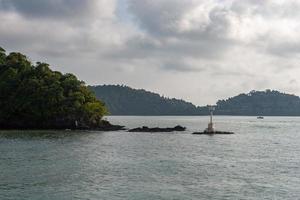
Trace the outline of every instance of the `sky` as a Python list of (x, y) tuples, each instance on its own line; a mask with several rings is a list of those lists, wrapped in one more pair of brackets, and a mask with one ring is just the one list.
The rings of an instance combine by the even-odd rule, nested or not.
[(198, 105), (214, 104), (219, 99), (223, 99), (253, 90), (275, 89), (288, 93), (300, 95), (299, 77), (300, 73), (299, 59), (300, 53), (300, 0), (137, 0), (0, 0), (0, 46), (9, 52), (14, 51), (21, 52), (27, 55), (32, 62), (40, 61), (49, 63), (52, 69), (72, 73), (88, 84), (122, 84), (137, 88), (143, 88), (168, 97), (173, 97), (186, 100)]

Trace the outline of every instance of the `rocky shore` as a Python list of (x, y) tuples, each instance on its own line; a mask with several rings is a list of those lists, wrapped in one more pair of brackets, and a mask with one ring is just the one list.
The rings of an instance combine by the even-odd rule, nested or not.
[(125, 126), (118, 125), (114, 125), (109, 122), (110, 121), (102, 120), (101, 124), (95, 127), (84, 126), (74, 127), (74, 130), (87, 130), (104, 131), (112, 131), (127, 130), (125, 127)]
[(202, 131), (204, 132), (195, 132), (192, 134), (206, 135), (212, 135), (219, 134), (226, 135), (235, 134), (233, 132), (219, 131), (210, 132), (206, 131)]
[(127, 130), (124, 126), (111, 124), (110, 122), (106, 120), (102, 120), (98, 125), (90, 126), (85, 124), (69, 123), (56, 123), (52, 125), (43, 126), (35, 124), (35, 125), (18, 124), (18, 126), (13, 126), (4, 124), (0, 124), (0, 130), (76, 130), (105, 131), (112, 131)]
[(185, 131), (186, 129), (186, 127), (183, 127), (178, 125), (172, 128), (160, 128), (158, 127), (150, 128), (146, 126), (136, 128), (128, 130), (128, 132), (171, 132), (180, 131), (178, 132)]
[(101, 126), (100, 124), (99, 126), (95, 128), (95, 130), (102, 131), (113, 131), (126, 130), (125, 126), (111, 124), (110, 122), (106, 120), (102, 120)]

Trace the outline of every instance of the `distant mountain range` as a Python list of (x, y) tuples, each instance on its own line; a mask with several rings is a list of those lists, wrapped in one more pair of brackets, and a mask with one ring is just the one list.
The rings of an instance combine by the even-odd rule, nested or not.
[(247, 115), (251, 116), (256, 115), (271, 116), (300, 116), (300, 98), (294, 95), (282, 93), (278, 91), (272, 90), (267, 90), (265, 91), (252, 91), (246, 94), (240, 94), (234, 97), (230, 98), (226, 100), (219, 100), (217, 103), (216, 114), (223, 115)]
[(158, 94), (150, 92), (140, 89), (134, 89), (127, 86), (113, 85), (103, 85), (101, 86), (90, 86), (90, 89), (95, 92), (97, 98), (102, 100), (106, 105), (109, 111), (113, 115), (197, 115), (198, 111), (197, 107), (191, 103), (185, 101), (172, 98), (173, 99), (163, 97)]
[[(173, 98), (167, 98), (155, 93), (140, 89), (134, 89), (127, 86), (119, 85), (102, 85), (98, 86), (89, 86), (90, 89), (95, 92), (97, 98), (103, 101), (112, 115), (190, 115), (208, 115), (208, 108), (205, 106), (200, 107), (186, 101)], [(272, 90), (267, 90), (265, 91), (252, 91), (246, 94), (240, 94), (225, 100), (219, 100), (216, 104), (216, 109), (214, 113), (217, 115), (227, 115), (264, 116), (300, 116), (300, 99), (298, 96), (287, 94)]]

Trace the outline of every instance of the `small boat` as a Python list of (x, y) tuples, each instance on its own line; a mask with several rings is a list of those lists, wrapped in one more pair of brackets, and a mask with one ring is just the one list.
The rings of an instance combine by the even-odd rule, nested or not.
[(264, 119), (264, 117), (262, 116), (258, 116), (257, 119)]

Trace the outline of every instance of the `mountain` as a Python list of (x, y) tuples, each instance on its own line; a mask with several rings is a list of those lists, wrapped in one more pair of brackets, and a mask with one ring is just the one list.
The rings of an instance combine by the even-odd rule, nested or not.
[(300, 116), (300, 99), (298, 96), (282, 93), (278, 91), (272, 90), (268, 90), (264, 91), (252, 91), (246, 94), (241, 94), (226, 100), (221, 100), (217, 102), (216, 112), (214, 113), (221, 115), (249, 115), (249, 116), (253, 115), (276, 116)]
[(109, 111), (113, 115), (197, 115), (198, 113), (197, 107), (191, 103), (181, 100), (173, 98), (172, 99), (160, 96), (160, 95), (155, 93), (146, 91), (142, 89), (134, 89), (127, 86), (115, 85), (104, 85), (100, 86), (88, 86), (95, 94), (97, 98), (105, 103)]
[[(208, 109), (206, 106), (198, 107), (187, 101), (162, 97), (158, 94), (139, 89), (139, 90), (131, 88), (127, 86), (113, 85), (103, 85), (101, 86), (89, 86), (90, 89), (95, 92), (97, 98), (105, 103), (112, 115), (208, 115)], [(300, 116), (300, 98), (297, 96), (283, 93), (273, 90), (267, 90), (265, 91), (252, 91), (248, 93), (244, 93), (224, 100), (219, 100), (216, 104), (216, 109), (214, 113), (217, 115), (236, 115), (257, 116), (261, 115), (266, 116)]]

